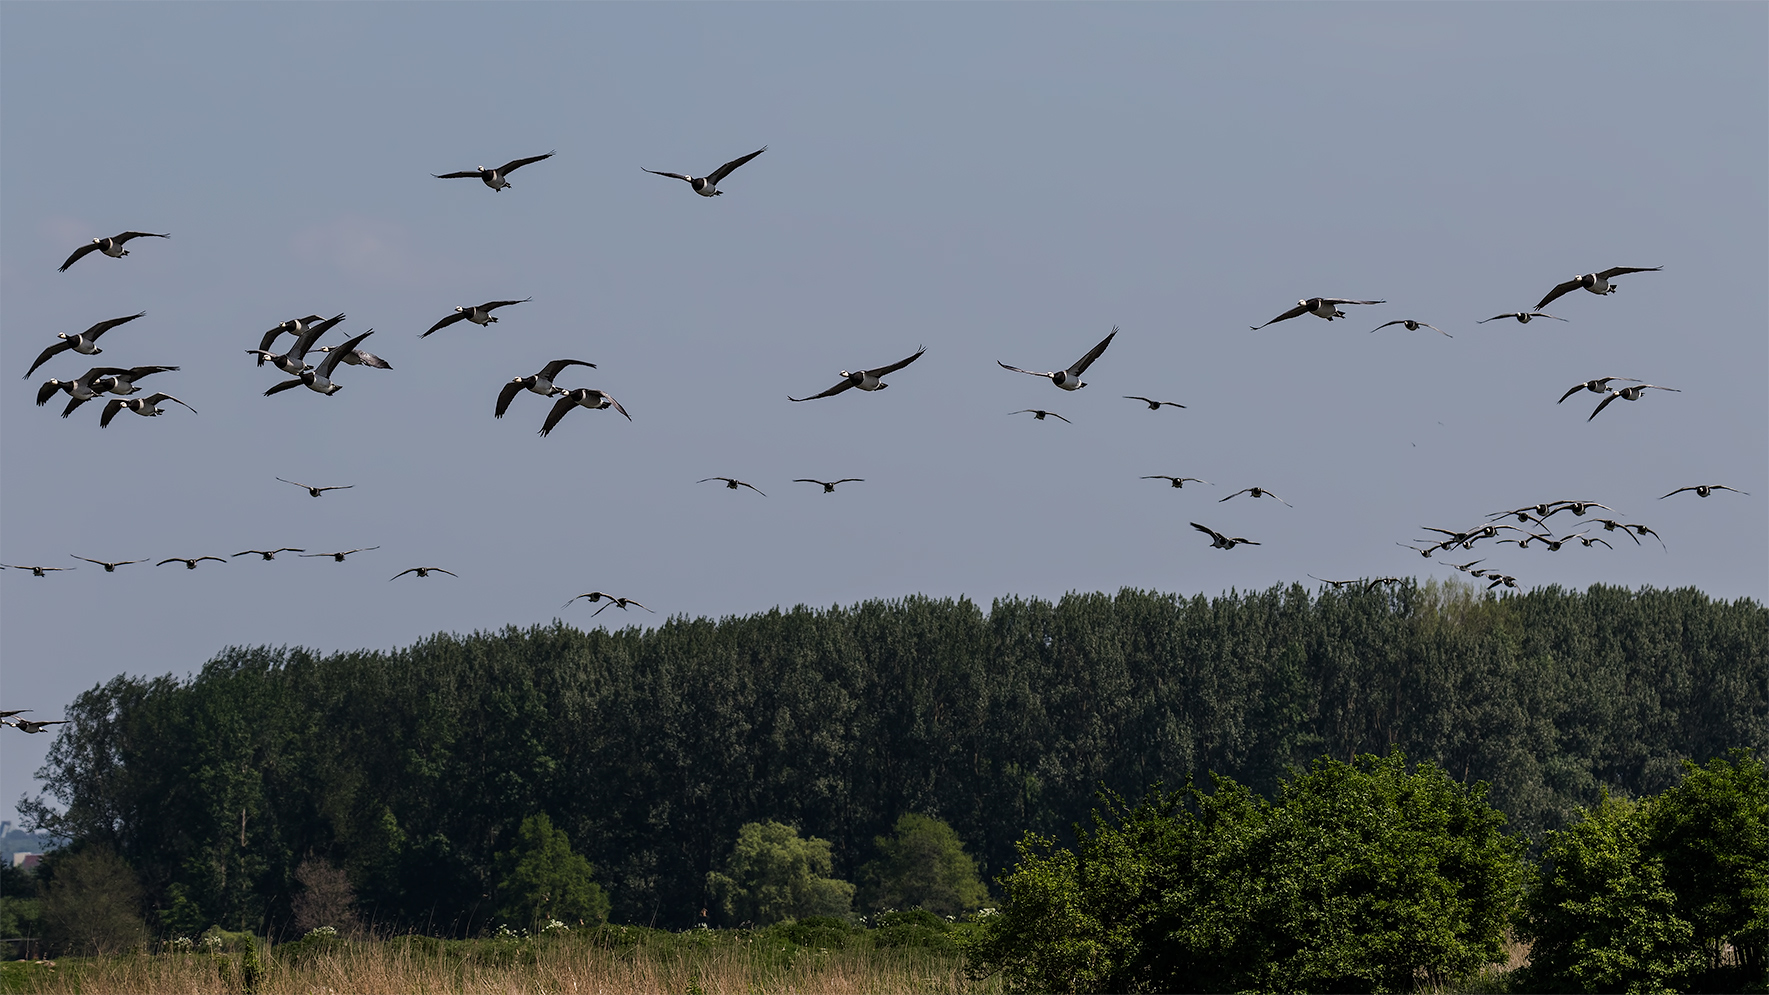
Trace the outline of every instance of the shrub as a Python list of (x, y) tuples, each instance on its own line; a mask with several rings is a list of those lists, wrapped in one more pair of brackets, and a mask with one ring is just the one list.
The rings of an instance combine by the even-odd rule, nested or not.
[(120, 858), (103, 846), (90, 846), (58, 857), (50, 867), (52, 873), (44, 891), (42, 916), (48, 938), (56, 949), (69, 953), (109, 955), (146, 942), (146, 929), (140, 914), (144, 892), (133, 870)]

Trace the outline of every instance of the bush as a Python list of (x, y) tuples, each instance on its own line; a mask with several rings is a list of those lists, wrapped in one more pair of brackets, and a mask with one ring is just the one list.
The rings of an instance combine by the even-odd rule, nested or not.
[(811, 916), (776, 926), (773, 930), (799, 946), (841, 949), (853, 938), (864, 933), (864, 929), (845, 918), (833, 916)]
[(1003, 972), (1012, 988), (1082, 991), (1392, 991), (1448, 984), (1503, 958), (1503, 933), (1522, 888), (1521, 844), (1501, 832), (1503, 817), (1486, 804), (1483, 785), (1463, 786), (1429, 763), (1409, 773), (1400, 754), (1364, 757), (1349, 765), (1324, 758), (1285, 785), (1275, 805), (1222, 778), (1213, 793), (1155, 791), (1133, 808), (1109, 796), (1091, 831), (1078, 829), (1074, 852), (1030, 834), (1022, 843), (1020, 864), (1002, 880), (1009, 901), (999, 914), (987, 917), (971, 953), (979, 968)]
[(747, 921), (762, 924), (814, 916), (845, 916), (851, 907), (854, 885), (828, 877), (832, 868), (831, 846), (827, 840), (800, 837), (794, 827), (771, 821), (743, 824), (724, 872), (708, 872), (706, 885), (726, 917), (735, 922)]
[(330, 927), (342, 936), (356, 936), (360, 931), (360, 921), (357, 915), (355, 892), (347, 876), (343, 871), (324, 860), (309, 858), (296, 867), (295, 877), (303, 889), (292, 899), (293, 927), (305, 936), (322, 927)]
[(923, 908), (938, 915), (959, 915), (981, 907), (988, 899), (988, 889), (978, 875), (976, 861), (964, 852), (963, 843), (947, 823), (924, 815), (905, 814), (895, 824), (892, 836), (874, 838), (881, 857), (860, 868), (863, 907), (871, 909)]
[(921, 908), (904, 911), (887, 911), (874, 916), (874, 946), (881, 948), (920, 948), (955, 954), (960, 947), (953, 933), (953, 924), (940, 916)]

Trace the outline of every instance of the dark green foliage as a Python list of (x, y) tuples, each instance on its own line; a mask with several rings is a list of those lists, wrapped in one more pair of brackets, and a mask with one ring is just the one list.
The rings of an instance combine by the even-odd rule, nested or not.
[(947, 823), (923, 815), (905, 814), (895, 824), (892, 835), (874, 838), (880, 856), (860, 869), (863, 907), (874, 910), (921, 908), (940, 915), (958, 915), (982, 907), (988, 899), (988, 890), (978, 875), (975, 861), (964, 851), (962, 842)]
[(570, 927), (601, 925), (607, 918), (610, 903), (601, 888), (593, 881), (594, 869), (588, 860), (572, 851), (567, 833), (555, 827), (548, 816), (542, 813), (525, 818), (518, 829), (513, 848), (497, 855), (499, 915), (506, 923), (537, 930), (549, 920), (560, 920)]
[(1465, 787), (1427, 763), (1410, 773), (1397, 753), (1385, 759), (1367, 755), (1349, 765), (1322, 758), (1309, 772), (1284, 785), (1279, 801), (1268, 803), (1228, 780), (1219, 780), (1215, 792), (1154, 793), (1132, 808), (1113, 801), (1071, 851), (1032, 835), (1022, 845), (1022, 862), (1002, 880), (1009, 901), (1003, 911), (986, 919), (985, 932), (972, 951), (983, 968), (1002, 971), (1010, 985), (1033, 991), (1407, 991), (1422, 982), (1441, 987), (1503, 957), (1502, 938), (1524, 878), (1517, 840), (1501, 832), (1503, 817), (1484, 802), (1485, 786)]
[(1741, 750), (1728, 759), (1715, 759), (1702, 768), (1691, 765), (1683, 785), (1640, 803), (1608, 799), (1568, 830), (1551, 834), (1520, 933), (1532, 942), (1531, 965), (1522, 978), (1525, 985), (1542, 991), (1761, 991), (1769, 989), (1765, 955), (1769, 930), (1769, 784), (1762, 762)]
[(728, 922), (764, 925), (787, 919), (844, 916), (850, 909), (854, 886), (830, 877), (832, 862), (829, 842), (815, 837), (801, 838), (794, 827), (771, 821), (742, 825), (723, 872), (708, 872), (707, 888)]
[(112, 847), (139, 873), (157, 924), (189, 934), (210, 924), (287, 933), (300, 863), (319, 854), (345, 872), (371, 927), (474, 934), (495, 910), (496, 853), (508, 850), (524, 816), (544, 810), (600, 870), (618, 921), (683, 928), (700, 920), (707, 872), (719, 870), (742, 824), (773, 819), (830, 842), (833, 878), (852, 879), (905, 811), (949, 823), (989, 878), (1011, 863), (1024, 830), (1060, 839), (1090, 811), (1099, 787), (1130, 794), (1213, 770), (1270, 795), (1289, 765), (1399, 747), (1465, 781), (1487, 780), (1493, 803), (1531, 837), (1564, 825), (1606, 785), (1644, 796), (1678, 784), (1686, 756), (1703, 763), (1736, 745), (1769, 750), (1769, 613), (1753, 601), (1715, 602), (1691, 590), (1543, 589), (1504, 598), (1430, 584), (1311, 594), (1299, 586), (1191, 600), (1144, 591), (996, 601), (986, 613), (971, 602), (920, 598), (712, 620), (676, 618), (651, 631), (581, 632), (562, 625), (427, 639), (402, 650), (315, 655), (299, 649), (228, 649), (190, 678), (121, 676), (78, 697), (41, 773), (49, 796), (21, 809), (45, 829)]

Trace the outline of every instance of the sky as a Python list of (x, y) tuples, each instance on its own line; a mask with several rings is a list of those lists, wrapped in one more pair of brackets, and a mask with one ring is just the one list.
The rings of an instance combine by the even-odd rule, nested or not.
[[(1482, 558), (1523, 585), (1696, 587), (1719, 599), (1769, 597), (1769, 200), (1769, 7), (1759, 4), (58, 4), (12, 2), (0, 17), (0, 563), (77, 568), (56, 574), (0, 571), (0, 706), (54, 719), (77, 694), (120, 675), (189, 674), (229, 645), (396, 649), (428, 635), (550, 623), (616, 627), (919, 595), (976, 600), (1135, 588), (1211, 596), (1321, 578), (1462, 576), (1446, 564)], [(1665, 540), (1549, 550), (1491, 544), (1426, 559), (1400, 546), (1525, 504), (1595, 500)], [(339, 367), (340, 393), (261, 393), (284, 377), (245, 354), (278, 321), (347, 313), (322, 344), (360, 333), (393, 370)], [(34, 405), (37, 384), (106, 365), (179, 365), (142, 383), (188, 402), (155, 419)], [(549, 401), (525, 392), (494, 420), (498, 388), (561, 357), (598, 363), (561, 374), (561, 386), (604, 389), (632, 414), (576, 409), (542, 439)], [(53, 737), (3, 730), (0, 818), (13, 818)], [(1613, 297), (1575, 291), (1546, 308), (1567, 321), (1476, 321), (1527, 307), (1568, 277), (1617, 265), (1665, 268), (1619, 278)], [(56, 334), (143, 310), (89, 358), (66, 352), (21, 378)], [(1572, 384), (1610, 374), (1670, 387), (1588, 418), (1598, 394), (1556, 400)], [(1116, 326), (1121, 332), (1073, 393), (995, 365), (1064, 369)], [(882, 391), (789, 403), (926, 346)], [(1310, 296), (1385, 300), (1330, 323), (1310, 315), (1249, 330)], [(497, 191), (432, 176), (552, 151)], [(710, 199), (640, 168), (699, 174), (765, 146)], [(171, 235), (129, 242), (130, 256), (58, 265), (80, 244), (128, 229)], [(484, 328), (464, 322), (418, 337), (456, 306), (532, 297)], [(347, 559), (230, 557), (278, 545), (321, 552), (379, 545)], [(570, 597), (597, 589), (655, 608), (603, 611)], [(1189, 521), (1261, 544), (1214, 550)], [(1749, 491), (1662, 499), (1674, 487), (1717, 483)], [(863, 477), (829, 495), (794, 478)], [(315, 498), (274, 478), (352, 487)], [(767, 495), (695, 481), (717, 474), (747, 480)], [(151, 561), (106, 571), (71, 556)], [(226, 557), (189, 570), (152, 559)], [(1151, 413), (1132, 393), (1185, 404)], [(390, 579), (413, 565), (459, 574)], [(1177, 491), (1149, 473), (1204, 478)]]

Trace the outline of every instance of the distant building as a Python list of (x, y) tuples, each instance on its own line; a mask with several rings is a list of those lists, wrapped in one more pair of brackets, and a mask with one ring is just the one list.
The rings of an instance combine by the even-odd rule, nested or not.
[(41, 853), (20, 851), (12, 854), (11, 865), (14, 869), (29, 870), (33, 869), (40, 863)]

